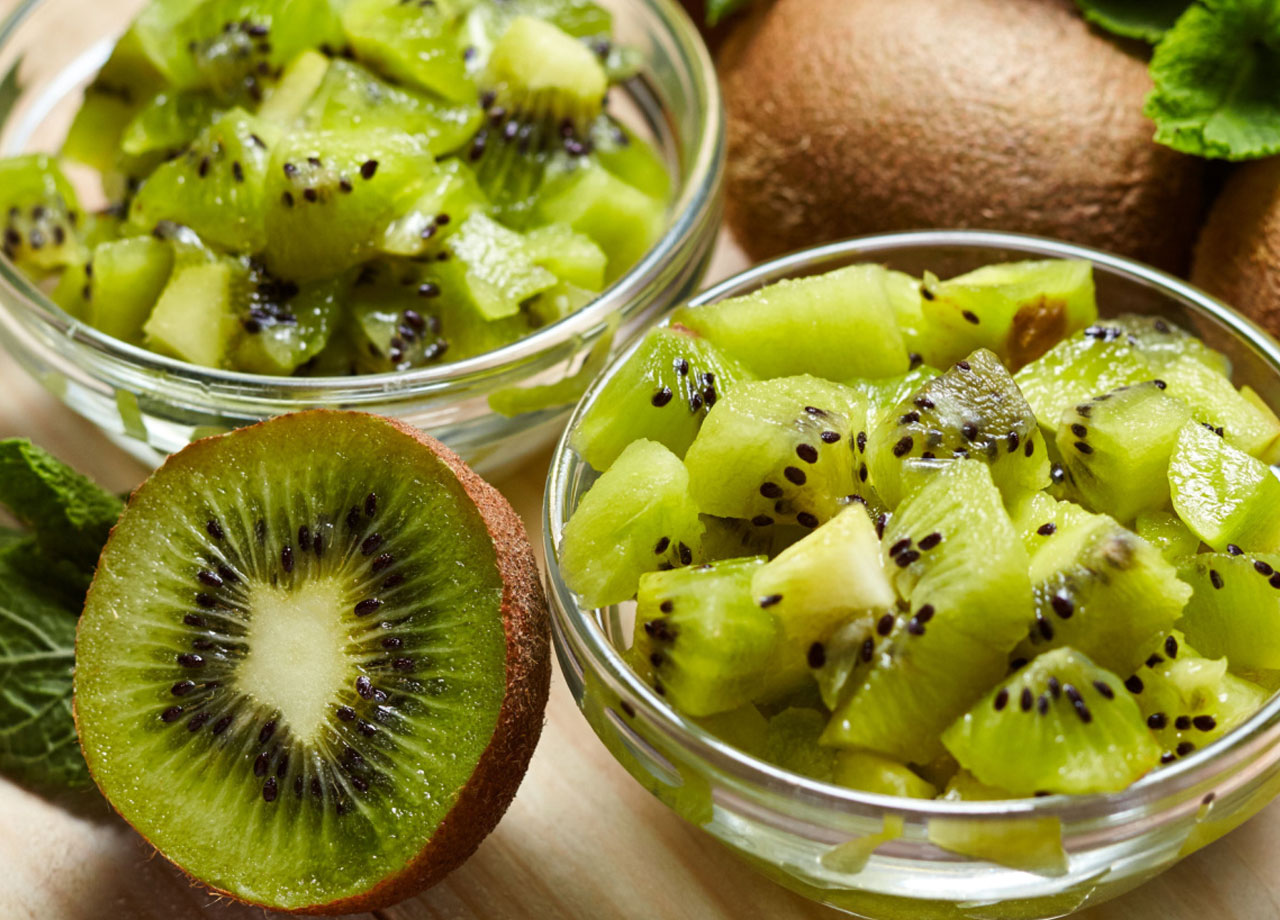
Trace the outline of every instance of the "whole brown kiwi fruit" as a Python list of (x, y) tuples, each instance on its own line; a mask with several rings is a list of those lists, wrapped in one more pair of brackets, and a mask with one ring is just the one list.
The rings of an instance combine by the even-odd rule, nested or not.
[(741, 245), (756, 259), (852, 235), (907, 229), (959, 227), (1021, 231), (1085, 243), (1178, 271), (1186, 267), (1203, 203), (1203, 164), (1152, 142), (1153, 127), (1141, 111), (1150, 84), (1146, 62), (1137, 52), (1090, 28), (1068, 0), (779, 0), (756, 9), (733, 33), (720, 58), (728, 120), (727, 218)]
[(1192, 281), (1252, 318), (1275, 335), (1280, 335), (1280, 158), (1270, 158), (1240, 166), (1231, 173), (1211, 210), (1196, 247), (1192, 275)]

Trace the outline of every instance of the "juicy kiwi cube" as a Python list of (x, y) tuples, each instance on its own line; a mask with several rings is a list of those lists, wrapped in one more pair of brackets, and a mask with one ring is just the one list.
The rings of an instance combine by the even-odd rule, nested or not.
[(285, 416), (192, 445), (173, 456), (135, 492), (106, 545), (79, 627), (74, 697), (80, 739), (90, 771), (111, 804), (165, 856), (207, 886), (268, 908), (308, 912), (375, 909), (433, 882), (468, 855), (495, 823), (516, 789), (539, 732), (549, 679), (547, 621), (530, 546), (510, 505), (439, 443), (394, 422), (365, 414), (318, 411)]
[(301, 119), (303, 111), (308, 105), (324, 80), (330, 68), (330, 58), (318, 51), (308, 49), (300, 53), (285, 66), (276, 85), (271, 88), (265, 100), (256, 112), (264, 120), (285, 127), (293, 127)]
[(1260, 669), (1280, 669), (1280, 630), (1276, 624), (1280, 609), (1280, 553), (1247, 553), (1232, 545), (1226, 552), (1197, 554), (1183, 558), (1178, 567), (1179, 577), (1192, 587), (1193, 592), (1177, 624), (1190, 642), (1207, 656), (1216, 658), (1225, 656), (1233, 668)]
[(778, 282), (750, 294), (677, 312), (676, 320), (699, 332), (761, 376), (770, 378), (805, 373), (841, 382), (859, 378), (880, 378), (907, 372), (910, 362), (889, 296), (892, 274), (880, 266), (856, 265), (820, 275)]
[(653, 328), (606, 383), (570, 435), (570, 445), (595, 469), (606, 470), (632, 441), (643, 438), (659, 442), (683, 458), (706, 417), (722, 396), (751, 375), (737, 362), (729, 358), (706, 339), (679, 325)]
[[(1006, 368), (994, 353), (982, 348), (959, 361), (940, 376), (923, 384), (919, 390), (906, 396), (892, 411), (881, 414), (877, 426), (868, 433), (869, 446), (866, 459), (871, 483), (882, 500), (893, 508), (909, 490), (904, 480), (904, 468), (922, 466), (912, 461), (949, 461), (970, 458), (989, 464), (993, 480), (1009, 500), (1043, 488), (1049, 482), (1050, 462), (1036, 419)], [(936, 468), (937, 462), (924, 463), (923, 469)]]
[(444, 239), (476, 212), (483, 212), (488, 206), (488, 201), (469, 167), (458, 159), (450, 158), (438, 162), (434, 172), (424, 178), (416, 198), (403, 213), (390, 223), (383, 235), (379, 249), (390, 255), (412, 257), (439, 250)]
[(1121, 387), (1154, 379), (1155, 375), (1137, 347), (1120, 328), (1093, 324), (1058, 343), (1045, 354), (1018, 370), (1013, 378), (1040, 424), (1052, 432), (1063, 413), (1095, 396)]
[(525, 97), (545, 96), (564, 107), (562, 111), (546, 113), (554, 118), (586, 112), (597, 115), (608, 86), (608, 80), (597, 56), (584, 44), (549, 22), (527, 15), (514, 18), (493, 47), (488, 59), (487, 83), (499, 93), (514, 91)]
[(466, 266), (464, 278), (468, 296), (482, 316), (492, 321), (519, 314), (522, 303), (556, 285), (557, 277), (536, 262), (526, 247), (522, 235), (505, 227), (482, 213), (473, 213), (445, 243), (446, 250)]
[(904, 607), (900, 614), (884, 613), (876, 622), (869, 667), (854, 672), (862, 681), (852, 692), (836, 691), (845, 700), (834, 710), (823, 743), (876, 752), (910, 762), (926, 763), (942, 752), (938, 734), (1005, 672), (1008, 653), (1020, 638), (1031, 603), (1027, 556), (985, 464), (966, 459), (949, 465), (903, 503), (886, 525), (881, 543), (887, 570)]
[(143, 326), (151, 314), (169, 279), (174, 261), (173, 248), (167, 243), (150, 235), (104, 242), (95, 247), (92, 254), (92, 276), (88, 279), (89, 299), (85, 318), (98, 329), (121, 340), (136, 343), (141, 341)]
[(758, 381), (743, 381), (718, 398), (686, 453), (691, 493), (701, 513), (748, 520), (758, 527), (795, 523), (811, 529), (835, 515), (841, 499), (858, 490), (855, 481), (855, 432), (866, 411), (862, 396), (854, 390), (809, 375)]
[(656, 442), (641, 439), (634, 441), (584, 495), (563, 531), (561, 547), (561, 565), (566, 584), (581, 597), (585, 606), (594, 608), (619, 603), (632, 597), (644, 573), (690, 565), (698, 552), (703, 528), (688, 490), (688, 474), (678, 457)]
[(1130, 522), (1140, 512), (1169, 506), (1168, 465), (1181, 428), (1192, 416), (1187, 404), (1166, 394), (1166, 381), (1159, 380), (1121, 388), (1098, 396), (1064, 412), (1056, 432), (1056, 444), (1077, 489), (1090, 509), (1106, 513), (1121, 522)]
[(1120, 791), (1158, 764), (1160, 752), (1137, 706), (1118, 676), (1094, 664), (1087, 656), (1067, 647), (1044, 654), (989, 692), (942, 734), (944, 744), (962, 767), (984, 783), (1006, 789), (1018, 797), (1047, 792), (1077, 794)]
[(943, 282), (927, 273), (921, 288), (923, 315), (951, 347), (944, 363), (952, 363), (979, 347), (993, 351), (1014, 370), (1041, 356), (1065, 337), (1093, 322), (1098, 317), (1091, 262), (1056, 259), (992, 264)]
[(398, 0), (352, 0), (340, 12), (342, 27), (348, 41), (359, 58), (397, 81), (435, 93), (451, 101), (470, 103), (476, 96), (475, 85), (468, 76), (463, 55), (458, 23), (454, 16), (459, 5), (452, 0), (429, 3), (403, 3)]
[(1189, 404), (1194, 419), (1211, 427), (1225, 439), (1226, 443), (1254, 456), (1261, 456), (1280, 436), (1280, 420), (1264, 405), (1260, 407), (1242, 395), (1225, 375), (1193, 357), (1182, 355), (1173, 359), (1159, 371), (1169, 394)]
[(47, 155), (31, 154), (0, 160), (0, 218), (4, 225), (0, 235), (0, 251), (21, 269), (38, 278), (73, 262), (83, 260), (84, 252), (78, 239), (77, 228), (84, 215), (74, 190), (55, 161)]
[(176, 265), (142, 328), (145, 344), (152, 350), (207, 367), (221, 367), (237, 325), (232, 304), (232, 291), (239, 268), (225, 257)]
[(1026, 504), (1018, 513), (1019, 525), (1031, 550), (1030, 576), (1034, 595), (1034, 613), (1027, 623), (1027, 635), (1016, 655), (1030, 658), (1047, 649), (1070, 645), (1104, 667), (1127, 674), (1142, 661), (1142, 646), (1172, 626), (1190, 595), (1188, 587), (1178, 579), (1176, 569), (1154, 547), (1107, 516), (1091, 514), (1071, 503), (1049, 501)]
[(212, 120), (217, 109), (215, 99), (200, 91), (171, 91), (157, 93), (137, 111), (125, 126), (119, 142), (119, 152), (127, 158), (165, 157), (175, 152), (184, 150)]
[(753, 603), (750, 588), (752, 574), (762, 559), (737, 560), (645, 574), (640, 577), (633, 642), (628, 654), (645, 679), (682, 712), (698, 717), (734, 709), (753, 700), (760, 692), (773, 656), (778, 627), (773, 616)]
[(1270, 468), (1229, 443), (1206, 423), (1189, 422), (1181, 429), (1169, 464), (1168, 475), (1173, 508), (1193, 533), (1220, 553), (1232, 545), (1248, 551), (1273, 552), (1280, 550), (1280, 484)]

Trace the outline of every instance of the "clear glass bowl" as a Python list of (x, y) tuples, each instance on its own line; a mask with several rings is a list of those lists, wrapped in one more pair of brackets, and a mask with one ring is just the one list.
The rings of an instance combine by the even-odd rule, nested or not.
[[(551, 443), (579, 392), (569, 380), (589, 378), (610, 351), (618, 349), (666, 308), (687, 298), (702, 280), (719, 227), (723, 162), (723, 115), (713, 66), (693, 24), (674, 0), (596, 0), (614, 13), (616, 40), (641, 50), (644, 62), (639, 76), (613, 92), (615, 112), (663, 153), (676, 181), (667, 229), (646, 257), (584, 309), (499, 350), (449, 364), (401, 373), (334, 378), (284, 378), (211, 370), (161, 356), (106, 336), (61, 311), (5, 259), (0, 258), (0, 339), (21, 365), (63, 401), (145, 459), (180, 448), (193, 438), (286, 412), (318, 406), (354, 408), (399, 417), (438, 436), (479, 468), (492, 473)], [(80, 100), (80, 95), (143, 0), (23, 0), (0, 27), (0, 155), (57, 149)], [(491, 411), (490, 397), (509, 398), (519, 389), (546, 386), (546, 407), (509, 417)]]
[[(583, 609), (561, 579), (559, 564), (562, 527), (596, 475), (568, 446), (563, 436), (552, 462), (544, 500), (544, 536), (556, 650), (566, 681), (595, 732), (634, 778), (685, 818), (699, 825), (776, 881), (815, 900), (873, 920), (1037, 920), (1060, 917), (1128, 890), (1245, 821), (1280, 791), (1280, 697), (1271, 699), (1252, 719), (1219, 741), (1113, 795), (1063, 796), (989, 803), (916, 800), (857, 792), (802, 778), (738, 752), (674, 711), (630, 670), (619, 653), (630, 641), (627, 609)], [(1002, 260), (1061, 257), (1092, 260), (1102, 313), (1135, 312), (1164, 316), (1193, 331), (1232, 358), (1237, 384), (1249, 383), (1273, 405), (1280, 404), (1280, 345), (1229, 308), (1172, 276), (1118, 256), (1026, 235), (940, 230), (866, 237), (800, 252), (741, 273), (693, 299), (695, 306), (746, 293), (778, 280), (826, 271), (865, 260), (917, 274), (928, 268), (944, 277)], [(624, 356), (616, 359), (592, 385), (569, 422), (575, 424)]]

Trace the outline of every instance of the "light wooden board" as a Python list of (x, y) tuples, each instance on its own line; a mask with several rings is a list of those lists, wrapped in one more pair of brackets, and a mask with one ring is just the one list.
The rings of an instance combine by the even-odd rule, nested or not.
[[(714, 920), (718, 918), (836, 918), (838, 914), (797, 897), (754, 873), (704, 833), (682, 821), (637, 785), (599, 743), (556, 675), (542, 740), (516, 800), (500, 825), (469, 862), (433, 890), (388, 910), (360, 917), (401, 920)], [(76, 814), (0, 779), (0, 920), (240, 920), (278, 915), (221, 901), (191, 883), (118, 820), (103, 813)], [(1239, 830), (1128, 896), (1080, 915), (1085, 920), (1280, 920), (1280, 806), (1278, 802)], [(137, 485), (147, 471), (27, 377), (6, 354), (0, 353), (0, 437), (27, 436), (110, 488), (122, 491)], [(547, 461), (545, 454), (497, 484), (523, 516), (536, 548), (539, 544), (540, 503)], [(745, 263), (727, 241), (721, 247), (710, 278), (722, 278)], [(94, 13), (102, 17), (118, 0), (101, 0)], [(12, 0), (0, 0), (0, 14), (12, 9)], [(138, 0), (120, 0), (120, 6), (135, 7)]]

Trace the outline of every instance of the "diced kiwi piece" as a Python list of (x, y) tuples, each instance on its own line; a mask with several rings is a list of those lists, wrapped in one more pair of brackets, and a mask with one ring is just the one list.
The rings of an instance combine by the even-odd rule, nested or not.
[(1194, 592), (1178, 624), (1192, 644), (1205, 655), (1215, 658), (1225, 656), (1233, 668), (1256, 669), (1280, 669), (1280, 553), (1243, 553), (1233, 545), (1224, 553), (1207, 553), (1186, 557), (1179, 566), (1179, 576), (1192, 586)]
[[(212, 120), (218, 110), (216, 100), (202, 92), (160, 92), (141, 107), (124, 128), (119, 144), (120, 154), (132, 160), (162, 159), (174, 156), (186, 149)], [(144, 172), (150, 170), (145, 168), (136, 171)]]
[(90, 282), (90, 298), (86, 318), (92, 325), (109, 335), (133, 343), (141, 342), (143, 325), (157, 302), (169, 278), (173, 265), (173, 250), (169, 244), (149, 235), (101, 243), (93, 250), (92, 259), (93, 270)]
[[(166, 7), (174, 7), (174, 3), (155, 2), (147, 5), (139, 19), (143, 27), (136, 25), (126, 31), (99, 72), (85, 89), (83, 100), (69, 128), (61, 150), (62, 157), (105, 172), (113, 169), (122, 134), (135, 113), (162, 88), (165, 79), (150, 59), (141, 37), (145, 30), (145, 21), (163, 15)], [(180, 5), (191, 7), (197, 0), (181, 0)]]
[(873, 753), (862, 751), (840, 751), (837, 755), (831, 779), (835, 784), (862, 791), (885, 795), (924, 799), (934, 798), (937, 794), (936, 788), (905, 765), (897, 761)]
[(950, 464), (902, 504), (887, 524), (882, 541), (888, 569), (907, 611), (898, 617), (886, 612), (875, 624), (876, 633), (885, 640), (875, 651), (859, 685), (834, 712), (823, 737), (826, 744), (874, 751), (909, 762), (926, 763), (942, 752), (938, 734), (1007, 671), (1007, 654), (1020, 637), (1031, 603), (1027, 556), (985, 464), (970, 460)]
[(338, 44), (341, 34), (330, 0), (205, 0), (174, 26), (166, 41), (152, 46), (164, 56), (159, 66), (177, 89), (206, 89), (225, 102), (254, 106), (263, 101), (267, 84), (278, 78), (280, 70), (302, 51), (323, 44)]
[(429, 4), (403, 3), (399, 0), (351, 0), (340, 12), (342, 27), (351, 46), (359, 58), (396, 81), (431, 91), (451, 101), (470, 102), (476, 97), (475, 85), (468, 77), (456, 16), (466, 4), (455, 0), (438, 0)]
[(784, 550), (755, 573), (752, 584), (753, 595), (760, 606), (772, 610), (779, 620), (788, 641), (799, 643), (806, 649), (823, 638), (852, 612), (888, 608), (897, 600), (884, 570), (878, 535), (864, 505), (852, 503), (815, 531)]
[(438, 161), (434, 172), (422, 178), (422, 183), (412, 203), (385, 230), (380, 248), (383, 252), (404, 257), (417, 257), (439, 249), (439, 245), (450, 232), (463, 224), (472, 214), (486, 210), (489, 204), (472, 171), (457, 157)]
[(303, 111), (316, 93), (329, 70), (330, 58), (319, 51), (308, 49), (301, 52), (284, 67), (276, 84), (270, 88), (266, 98), (257, 110), (257, 115), (264, 120), (289, 128), (293, 128), (301, 118)]
[(1076, 794), (1112, 792), (1124, 789), (1159, 763), (1160, 750), (1147, 728), (1138, 707), (1119, 678), (1072, 648), (1060, 648), (1042, 655), (991, 691), (942, 735), (944, 744), (966, 770), (984, 783), (1006, 789), (1021, 797), (1041, 792)]
[(75, 261), (82, 261), (85, 254), (77, 235), (77, 227), (84, 216), (74, 190), (53, 158), (39, 153), (0, 159), (0, 209), (4, 222), (0, 251), (18, 267), (32, 276), (39, 278)]
[(946, 341), (950, 352), (941, 360), (949, 365), (979, 347), (991, 350), (1015, 370), (1036, 359), (1067, 336), (1088, 325), (1098, 318), (1091, 263), (1077, 260), (1046, 260), (992, 264), (943, 282), (927, 274), (921, 287), (923, 316), (937, 331), (936, 336)]
[(186, 262), (179, 260), (143, 328), (144, 341), (148, 348), (201, 366), (218, 367), (222, 365), (237, 326), (232, 299), (233, 285), (238, 282), (239, 267), (228, 258)]
[(1041, 425), (1052, 432), (1065, 411), (1095, 396), (1124, 386), (1151, 380), (1156, 377), (1135, 344), (1131, 344), (1124, 331), (1094, 324), (1060, 342), (1042, 356), (1018, 370), (1014, 379)]
[[(1260, 412), (1265, 427), (1276, 429), (1280, 432), (1280, 418), (1261, 396), (1251, 387), (1247, 385), (1242, 385), (1239, 391), (1240, 397)], [(1277, 434), (1272, 440), (1254, 451), (1254, 455), (1269, 465), (1275, 465), (1280, 463), (1280, 433)]]
[(1229, 359), (1172, 321), (1159, 317), (1134, 314), (1124, 314), (1095, 323), (1095, 336), (1099, 329), (1114, 340), (1122, 338), (1126, 343), (1137, 349), (1149, 366), (1161, 376), (1165, 368), (1182, 357), (1189, 357), (1222, 376), (1230, 377), (1231, 367)]
[(890, 272), (879, 265), (857, 265), (816, 276), (782, 281), (747, 295), (678, 312), (675, 320), (701, 333), (763, 377), (810, 374), (832, 380), (887, 377), (908, 371), (907, 355), (889, 298)]
[(1167, 511), (1142, 511), (1136, 517), (1133, 528), (1137, 535), (1161, 551), (1165, 558), (1176, 563), (1183, 557), (1194, 554), (1200, 546), (1200, 539), (1188, 529), (1184, 523), (1174, 514)]
[(307, 913), (375, 910), (433, 883), (473, 851), (511, 800), (540, 732), (550, 673), (546, 614), (533, 555), (518, 518), (504, 499), (440, 444), (408, 426), (366, 414), (319, 411), (286, 416), (193, 445), (173, 456), (135, 492), (108, 542), (79, 626), (74, 700), (81, 743), (91, 772), (111, 804), (168, 859), (216, 890), (271, 908)]
[(434, 170), (434, 156), (413, 137), (399, 132), (367, 131), (359, 132), (294, 132), (274, 145), (264, 190), (266, 239), (265, 260), (276, 276), (299, 281), (332, 276), (371, 258), (390, 223), (411, 205)]
[(876, 428), (869, 433), (866, 462), (877, 494), (892, 508), (904, 496), (903, 464), (916, 459), (952, 461), (969, 457), (989, 464), (994, 481), (1009, 499), (1043, 488), (1049, 481), (1049, 457), (1035, 417), (1005, 367), (991, 351), (979, 349), (901, 401), (891, 412), (885, 412)]
[(750, 590), (751, 575), (762, 559), (733, 560), (661, 572), (650, 572), (640, 577), (633, 644), (628, 654), (645, 679), (683, 713), (696, 717), (734, 709), (758, 696), (774, 654), (778, 628), (775, 617), (753, 603)]
[(1192, 414), (1185, 402), (1165, 394), (1165, 381), (1158, 380), (1124, 387), (1097, 396), (1064, 412), (1056, 434), (1056, 443), (1075, 486), (1090, 508), (1107, 513), (1120, 522), (1131, 522), (1140, 511), (1166, 508), (1169, 502), (1168, 465), (1180, 430)]
[(1227, 672), (1227, 658), (1204, 658), (1174, 632), (1160, 642), (1146, 664), (1126, 682), (1161, 750), (1161, 763), (1172, 763), (1210, 744), (1257, 712), (1269, 694), (1262, 687)]
[(1192, 592), (1177, 576), (1177, 570), (1155, 548), (1107, 516), (1092, 514), (1069, 502), (1035, 503), (1020, 509), (1020, 528), (1033, 546), (1029, 569), (1034, 598), (1034, 613), (1027, 630), (1027, 637), (1016, 653), (1021, 657), (1032, 657), (1046, 649), (1071, 646), (1110, 670), (1127, 674), (1142, 661), (1144, 645), (1173, 626)]
[(526, 247), (522, 235), (505, 227), (484, 213), (473, 213), (445, 243), (446, 250), (466, 265), (465, 281), (470, 299), (485, 319), (500, 319), (517, 314), (525, 301), (555, 286), (557, 277), (535, 261)]
[(419, 91), (389, 83), (359, 64), (335, 58), (330, 63), (313, 95), (301, 112), (302, 126), (310, 131), (397, 130), (412, 135), (433, 154), (441, 155), (457, 149), (469, 140), (481, 122), (482, 114), (475, 102), (461, 103), (449, 102)]
[(272, 278), (259, 268), (254, 268), (237, 286), (232, 298), (240, 311), (240, 334), (227, 362), (233, 369), (253, 373), (287, 376), (322, 351), (339, 324), (347, 280), (341, 277), (297, 285)]
[(631, 440), (644, 437), (661, 443), (683, 458), (708, 412), (723, 394), (751, 375), (704, 338), (679, 324), (652, 329), (624, 364), (610, 378), (570, 436), (570, 445), (595, 469), (606, 470)]
[(183, 155), (158, 167), (145, 181), (131, 204), (129, 221), (148, 230), (164, 219), (193, 228), (205, 241), (234, 252), (249, 253), (260, 251), (267, 244), (267, 230), (264, 220), (264, 189), (270, 157), (269, 145), (275, 137), (274, 128), (242, 110), (232, 109), (203, 131)]
[(504, 0), (500, 3), (474, 3), (466, 15), (463, 30), (467, 46), (473, 48), (472, 67), (482, 67), (486, 64), (494, 46), (508, 30), (516, 18), (531, 17), (546, 22), (575, 38), (605, 41), (612, 32), (613, 20), (609, 10), (589, 0)]
[(535, 216), (538, 221), (563, 223), (593, 239), (609, 258), (605, 281), (612, 282), (638, 263), (660, 236), (666, 224), (666, 202), (650, 196), (627, 184), (605, 169), (589, 162), (582, 162), (572, 169), (548, 181), (539, 192)]
[(600, 165), (623, 181), (651, 198), (663, 201), (670, 200), (672, 189), (671, 171), (653, 146), (637, 136), (624, 125), (604, 113), (593, 122), (590, 132), (590, 144), (593, 157)]
[(641, 439), (634, 441), (584, 495), (567, 524), (562, 537), (561, 562), (566, 583), (590, 607), (599, 607), (624, 601), (633, 596), (642, 573), (691, 564), (704, 528), (688, 493), (688, 474), (678, 458), (659, 443)]
[(1186, 525), (1203, 541), (1220, 552), (1233, 545), (1252, 552), (1280, 552), (1280, 484), (1270, 468), (1227, 442), (1205, 424), (1189, 422), (1181, 430), (1169, 464), (1168, 475), (1173, 508)]
[(1160, 370), (1162, 379), (1168, 384), (1168, 394), (1186, 402), (1191, 407), (1193, 418), (1211, 427), (1231, 445), (1257, 457), (1264, 453), (1280, 435), (1280, 422), (1270, 410), (1259, 406), (1243, 397), (1225, 376), (1196, 359), (1185, 355), (1173, 360)]
[(587, 236), (577, 232), (565, 224), (550, 224), (528, 231), (524, 237), (524, 249), (536, 264), (550, 271), (560, 279), (581, 288), (591, 291), (601, 291), (605, 285), (607, 257), (601, 248)]
[(691, 493), (702, 513), (745, 519), (760, 527), (793, 522), (811, 529), (834, 515), (844, 497), (856, 491), (854, 480), (854, 424), (866, 414), (862, 396), (852, 389), (807, 375), (760, 381), (743, 381), (718, 399), (686, 453)]

